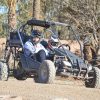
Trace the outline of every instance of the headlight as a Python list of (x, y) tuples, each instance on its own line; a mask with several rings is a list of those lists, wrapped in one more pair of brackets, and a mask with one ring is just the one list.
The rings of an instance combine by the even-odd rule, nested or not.
[(66, 61), (63, 61), (63, 63), (66, 67), (67, 66), (71, 67), (72, 66), (70, 62)]

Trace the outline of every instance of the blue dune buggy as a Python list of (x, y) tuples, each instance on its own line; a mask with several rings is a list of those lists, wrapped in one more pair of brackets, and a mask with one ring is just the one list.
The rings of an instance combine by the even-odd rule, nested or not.
[[(13, 74), (16, 79), (20, 80), (24, 80), (29, 77), (35, 78), (34, 79), (35, 81), (41, 83), (53, 83), (55, 79), (55, 76), (63, 76), (70, 77), (70, 76), (76, 79), (80, 79), (84, 80), (86, 88), (87, 87), (96, 88), (100, 88), (100, 69), (97, 67), (93, 66), (83, 59), (83, 57), (79, 57), (70, 51), (70, 47), (69, 45), (61, 44), (55, 45), (57, 44), (52, 44), (49, 40), (56, 39), (56, 40), (58, 39), (59, 40), (56, 34), (52, 31), (52, 27), (55, 26), (60, 26), (69, 27), (72, 31), (74, 36), (77, 37), (72, 27), (67, 24), (64, 23), (54, 22), (45, 21), (41, 20), (32, 19), (30, 20), (29, 20), (23, 25), (19, 28), (17, 32), (11, 32), (8, 39), (7, 39), (5, 48), (5, 52), (3, 60), (0, 61), (0, 79), (3, 80), (7, 80), (10, 72), (10, 67), (8, 63), (11, 52), (12, 53), (14, 60), (14, 65)], [(49, 56), (46, 60), (41, 63), (35, 60), (34, 60), (30, 57), (26, 57), (24, 53), (24, 43), (31, 37), (27, 34), (26, 34), (24, 30), (27, 25), (30, 26), (38, 26), (43, 27), (52, 34), (51, 35), (51, 36), (48, 41), (42, 40), (40, 41), (49, 52)], [(79, 43), (81, 52), (82, 52), (80, 41), (76, 38)], [(17, 65), (16, 63), (17, 61)]]

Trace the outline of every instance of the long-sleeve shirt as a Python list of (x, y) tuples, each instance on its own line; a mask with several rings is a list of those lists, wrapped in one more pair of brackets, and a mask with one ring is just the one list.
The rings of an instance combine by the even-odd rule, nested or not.
[(48, 55), (48, 51), (46, 50), (42, 44), (38, 43), (34, 45), (32, 44), (30, 40), (26, 42), (24, 46), (25, 53), (27, 56), (31, 56), (29, 55), (37, 53), (41, 50), (44, 50), (46, 54), (47, 55)]

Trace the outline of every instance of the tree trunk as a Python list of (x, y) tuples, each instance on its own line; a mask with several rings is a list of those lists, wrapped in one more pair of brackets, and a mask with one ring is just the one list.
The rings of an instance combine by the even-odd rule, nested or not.
[(8, 13), (8, 24), (12, 32), (12, 29), (16, 29), (16, 23), (17, 25), (16, 16), (16, 0), (8, 0), (8, 8), (9, 6)]
[(40, 0), (33, 0), (33, 18), (39, 19), (40, 17), (40, 9), (41, 11), (40, 6)]
[[(41, 16), (40, 12), (41, 14), (41, 9), (40, 0), (33, 0), (33, 18), (38, 19), (42, 18), (41, 17), (40, 14)], [(42, 27), (34, 26), (32, 27), (37, 30), (42, 31), (44, 29)]]

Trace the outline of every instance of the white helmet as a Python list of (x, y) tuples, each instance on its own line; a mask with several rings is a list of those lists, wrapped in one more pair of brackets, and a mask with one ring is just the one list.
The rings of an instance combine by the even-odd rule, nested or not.
[(58, 36), (54, 34), (52, 35), (51, 36), (49, 40), (50, 45), (51, 43), (51, 46), (58, 46), (59, 43)]

